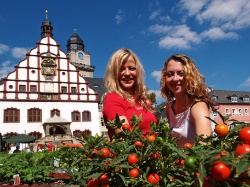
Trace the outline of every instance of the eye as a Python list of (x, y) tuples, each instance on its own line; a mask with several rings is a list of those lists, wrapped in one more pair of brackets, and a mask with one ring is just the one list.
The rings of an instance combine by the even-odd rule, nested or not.
[(129, 70), (131, 71), (135, 71), (136, 69), (136, 67), (130, 67)]
[(171, 72), (167, 72), (166, 75), (166, 77), (172, 77), (173, 75), (173, 73)]
[(122, 67), (120, 68), (120, 72), (124, 71), (125, 69), (126, 68)]
[(179, 74), (178, 75), (181, 77), (185, 76), (184, 75), (184, 72), (182, 71), (177, 73)]

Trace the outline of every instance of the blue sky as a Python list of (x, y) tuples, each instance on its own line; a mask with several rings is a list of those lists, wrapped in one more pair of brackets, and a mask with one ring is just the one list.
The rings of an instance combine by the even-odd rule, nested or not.
[(199, 70), (206, 78), (207, 85), (217, 90), (227, 90), (250, 91), (250, 62), (249, 58), (250, 50), (250, 0), (147, 0), (76, 0), (72, 1), (62, 0), (58, 1), (48, 0), (0, 0), (0, 79), (14, 70), (14, 65), (19, 63), (30, 49), (35, 47), (37, 42), (41, 39), (40, 30), (42, 22), (45, 18), (45, 10), (48, 10), (48, 18), (52, 22), (54, 38), (61, 46), (61, 48), (65, 53), (67, 41), (77, 28), (76, 33), (83, 39), (86, 51), (91, 53), (91, 65), (96, 67), (94, 77), (100, 78), (104, 76), (105, 69), (110, 56), (116, 50), (123, 47), (132, 49), (139, 57), (144, 67), (146, 75), (146, 84), (150, 91), (156, 92), (158, 105), (163, 101), (159, 91), (160, 87), (159, 78), (161, 70), (166, 59), (173, 54), (182, 53), (187, 55), (194, 60)]

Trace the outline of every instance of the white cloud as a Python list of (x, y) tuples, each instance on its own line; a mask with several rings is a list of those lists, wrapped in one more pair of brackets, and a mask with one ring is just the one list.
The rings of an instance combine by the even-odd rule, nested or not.
[(238, 38), (238, 35), (234, 32), (227, 32), (227, 33), (222, 30), (223, 29), (216, 27), (218, 28), (212, 28), (208, 30), (203, 31), (200, 35), (204, 38), (210, 39), (213, 40), (223, 39), (227, 38), (234, 39)]
[(193, 43), (200, 43), (200, 39), (199, 35), (195, 32), (192, 32), (188, 26), (184, 24), (185, 25), (168, 26), (167, 24), (166, 26), (157, 24), (150, 27), (149, 26), (149, 31), (150, 31), (156, 34), (165, 34), (165, 36), (161, 38), (160, 39), (158, 43), (159, 46), (163, 48), (170, 49), (168, 48), (183, 49), (189, 49)]
[(5, 52), (9, 51), (9, 47), (8, 46), (4, 44), (0, 44), (0, 55), (5, 53)]
[[(159, 47), (169, 49), (171, 48), (176, 49), (189, 49), (195, 44), (199, 44), (205, 39), (213, 40), (230, 39), (238, 39), (239, 36), (236, 30), (246, 28), (250, 26), (250, 0), (180, 0), (180, 2), (173, 8), (175, 16), (179, 16), (179, 20), (174, 18), (172, 23), (172, 18), (167, 14), (163, 16), (164, 12), (157, 9), (151, 16), (155, 21), (157, 16), (161, 22), (160, 18), (166, 17), (167, 25), (161, 24), (158, 23), (149, 27), (148, 30), (150, 32), (157, 35), (162, 35), (158, 42)], [(191, 28), (189, 23), (194, 23)], [(198, 22), (203, 25), (194, 24)], [(196, 22), (193, 20), (196, 19)]]
[(156, 34), (161, 34), (168, 33), (170, 30), (171, 32), (172, 26), (164, 25), (156, 24), (151, 26), (150, 26), (148, 30), (153, 33)]
[(26, 48), (16, 47), (12, 49), (12, 55), (14, 58), (21, 59), (26, 57), (26, 53), (30, 50), (30, 48)]
[(149, 17), (150, 20), (154, 20), (155, 19), (161, 14), (162, 10), (160, 9), (156, 9), (158, 10), (153, 11)]
[(246, 87), (250, 86), (250, 76), (248, 79), (243, 82), (240, 86), (248, 86)]
[(160, 21), (166, 22), (170, 22), (171, 21), (171, 17), (169, 16), (161, 16), (159, 17)]
[(8, 67), (8, 65), (12, 62), (10, 61), (6, 61), (2, 63), (1, 62), (2, 67)]
[(6, 61), (0, 64), (3, 66), (0, 68), (0, 78), (6, 77), (5, 76), (12, 71), (14, 71), (14, 69), (12, 65), (10, 66), (8, 66), (12, 63), (10, 61)]
[(212, 0), (210, 4), (207, 5), (206, 9), (198, 14), (197, 19), (202, 22), (205, 21), (209, 21), (212, 26), (219, 25), (223, 28), (226, 29), (230, 29), (232, 30), (244, 28), (250, 25), (250, 1), (248, 0)]
[(161, 76), (161, 71), (154, 71), (151, 73), (151, 77), (152, 75), (156, 80), (156, 82), (160, 82)]
[(115, 16), (116, 24), (118, 25), (125, 19), (125, 15), (123, 11), (124, 10), (119, 9), (117, 14)]
[(172, 48), (177, 49), (187, 49), (191, 48), (191, 46), (188, 42), (188, 41), (183, 38), (179, 37), (178, 38), (176, 37), (171, 37), (168, 36), (161, 38), (159, 42), (159, 46), (163, 48), (170, 49)]
[(187, 12), (188, 16), (192, 16), (195, 15), (201, 11), (204, 6), (205, 6), (208, 1), (209, 0), (181, 0), (178, 6), (179, 6), (181, 10), (187, 10)]

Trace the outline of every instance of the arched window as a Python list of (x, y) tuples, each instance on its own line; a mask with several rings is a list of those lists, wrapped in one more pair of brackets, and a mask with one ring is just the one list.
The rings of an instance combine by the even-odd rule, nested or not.
[(86, 130), (84, 130), (83, 133), (87, 136), (91, 136), (92, 134), (92, 132), (88, 129)]
[(27, 134), (30, 136), (32, 136), (36, 138), (37, 141), (38, 139), (42, 138), (42, 133), (34, 131), (35, 132), (31, 132)]
[(80, 112), (78, 111), (74, 111), (71, 113), (72, 121), (73, 122), (80, 122), (81, 121), (80, 116)]
[(83, 111), (82, 116), (83, 121), (91, 121), (91, 112), (89, 111)]
[(9, 133), (4, 134), (5, 137), (10, 137), (8, 138), (16, 136), (19, 134), (15, 132), (11, 132)]
[(8, 109), (4, 109), (4, 123), (16, 123), (20, 122), (20, 110), (16, 108), (6, 108)]
[(74, 131), (73, 132), (73, 136), (74, 136), (79, 139), (83, 139), (82, 135), (82, 131), (80, 130), (76, 130)]
[(30, 108), (32, 109), (28, 109), (28, 122), (41, 122), (42, 120), (42, 110), (38, 108)]
[(51, 110), (50, 115), (52, 118), (55, 114), (60, 117), (60, 110), (56, 109), (52, 109), (54, 110)]

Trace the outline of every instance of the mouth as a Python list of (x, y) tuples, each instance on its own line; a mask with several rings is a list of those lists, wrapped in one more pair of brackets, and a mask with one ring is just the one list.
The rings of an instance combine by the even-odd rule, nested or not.
[(122, 79), (123, 82), (127, 84), (129, 84), (134, 80), (132, 79)]
[(180, 87), (182, 85), (180, 84), (173, 84), (170, 86), (175, 87)]

